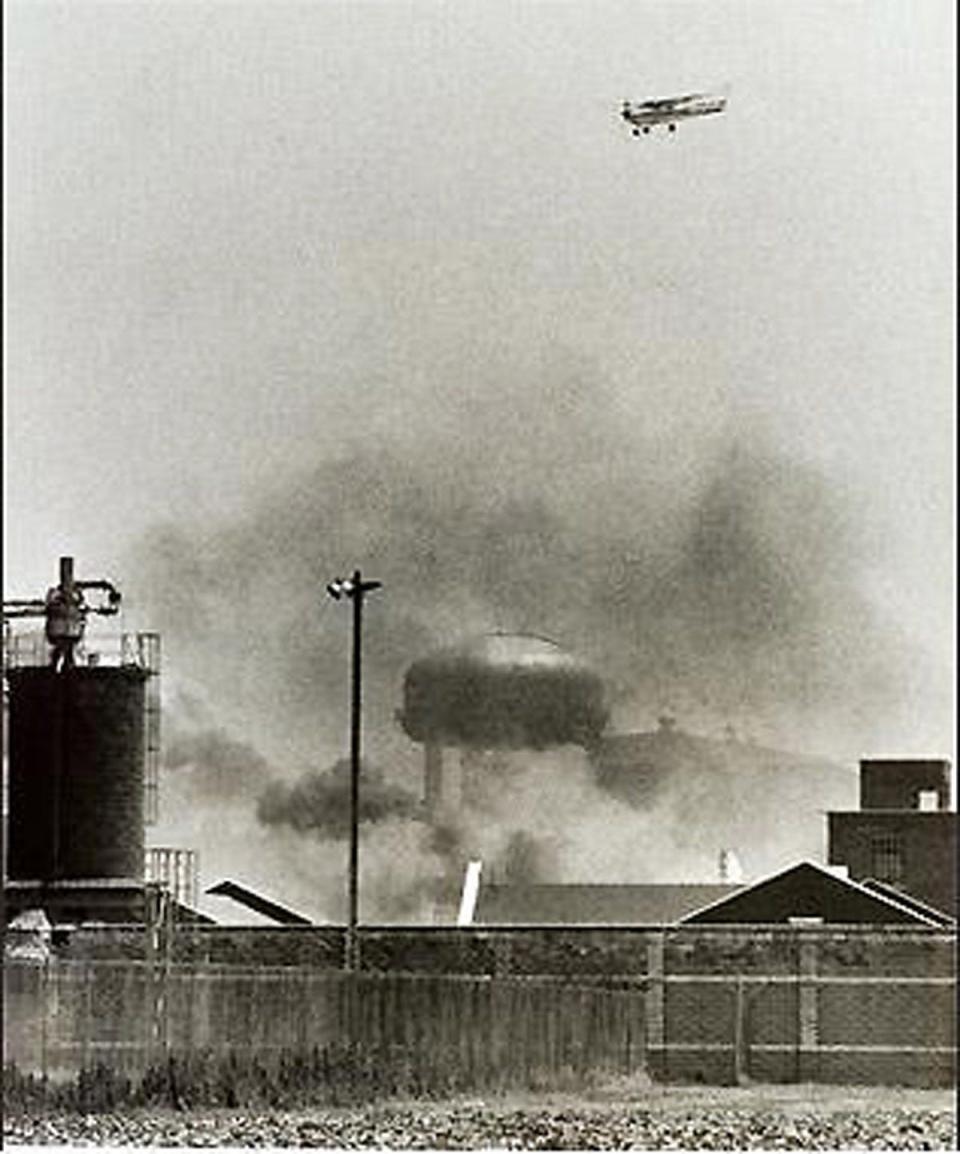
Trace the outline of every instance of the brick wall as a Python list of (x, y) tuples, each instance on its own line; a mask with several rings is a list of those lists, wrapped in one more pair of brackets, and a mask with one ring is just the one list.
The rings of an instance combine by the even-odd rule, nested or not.
[[(851, 877), (857, 880), (873, 877), (881, 881), (890, 881), (902, 887), (905, 892), (950, 915), (956, 911), (957, 814), (949, 811), (934, 812), (886, 810), (873, 810), (868, 812), (828, 813), (828, 853), (830, 864), (847, 865)], [(874, 843), (884, 837), (897, 838), (901, 851), (902, 873), (899, 879), (883, 877), (881, 863), (875, 860)]]

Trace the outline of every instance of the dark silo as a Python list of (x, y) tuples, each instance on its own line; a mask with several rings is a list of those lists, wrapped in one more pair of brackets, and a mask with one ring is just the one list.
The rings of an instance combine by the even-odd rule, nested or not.
[(49, 883), (91, 880), (142, 882), (144, 851), (145, 686), (149, 673), (138, 667), (31, 668), (9, 669), (9, 831), (7, 868), (9, 880)]

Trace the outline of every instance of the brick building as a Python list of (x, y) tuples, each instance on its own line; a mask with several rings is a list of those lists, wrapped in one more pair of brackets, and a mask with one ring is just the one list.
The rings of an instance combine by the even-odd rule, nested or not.
[(860, 810), (828, 812), (828, 862), (846, 866), (852, 879), (882, 882), (954, 917), (956, 911), (957, 813), (950, 809), (950, 763), (944, 760), (865, 760), (860, 762)]

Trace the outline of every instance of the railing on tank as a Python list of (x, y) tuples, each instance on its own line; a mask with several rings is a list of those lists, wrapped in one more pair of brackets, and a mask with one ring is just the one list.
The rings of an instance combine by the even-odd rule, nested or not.
[(25, 631), (13, 630), (9, 622), (5, 621), (3, 637), (3, 658), (4, 670), (35, 666), (44, 666), (50, 663), (50, 649), (43, 631)]
[(196, 850), (165, 847), (151, 847), (146, 850), (145, 859), (146, 882), (158, 884), (168, 891), (173, 900), (182, 905), (193, 908), (197, 905), (199, 888), (198, 881), (198, 860)]
[[(116, 667), (139, 668), (150, 674), (160, 674), (160, 635), (154, 632), (98, 634), (80, 641), (74, 650), (75, 662), (78, 667)], [(42, 630), (15, 630), (5, 621), (3, 644), (4, 668), (12, 669), (50, 664), (50, 647)]]
[[(160, 689), (159, 678), (161, 662), (160, 634), (154, 632), (118, 633), (99, 633), (81, 641), (75, 648), (75, 662), (78, 667), (91, 668), (101, 667), (138, 669), (148, 674), (145, 687), (144, 821), (149, 824), (157, 821), (160, 748)], [(50, 665), (50, 647), (42, 630), (15, 630), (5, 621), (3, 644), (4, 671)]]

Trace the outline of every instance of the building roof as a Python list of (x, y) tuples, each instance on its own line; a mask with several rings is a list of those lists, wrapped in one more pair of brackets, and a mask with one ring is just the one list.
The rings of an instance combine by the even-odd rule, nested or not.
[(308, 925), (313, 924), (310, 919), (262, 896), (231, 880), (225, 880), (206, 890), (208, 894), (227, 897), (244, 906), (280, 924), (297, 925)]
[(503, 885), (482, 883), (473, 922), (488, 925), (570, 925), (574, 924), (643, 925), (673, 925), (685, 915), (742, 889), (743, 885), (725, 884), (551, 884)]
[(873, 891), (899, 903), (910, 909), (936, 921), (943, 926), (947, 927), (955, 924), (955, 919), (945, 912), (935, 908), (898, 888), (873, 878), (860, 879), (860, 884)]
[(215, 919), (204, 913), (196, 909), (186, 905), (178, 901), (174, 901), (173, 906), (173, 915), (174, 919), (177, 923), (196, 924), (208, 924), (212, 925), (216, 924)]
[(937, 927), (943, 924), (911, 905), (881, 893), (810, 861), (804, 861), (741, 889), (738, 893), (714, 901), (682, 918), (684, 924), (786, 923), (795, 918), (818, 919), (827, 924), (917, 924)]

